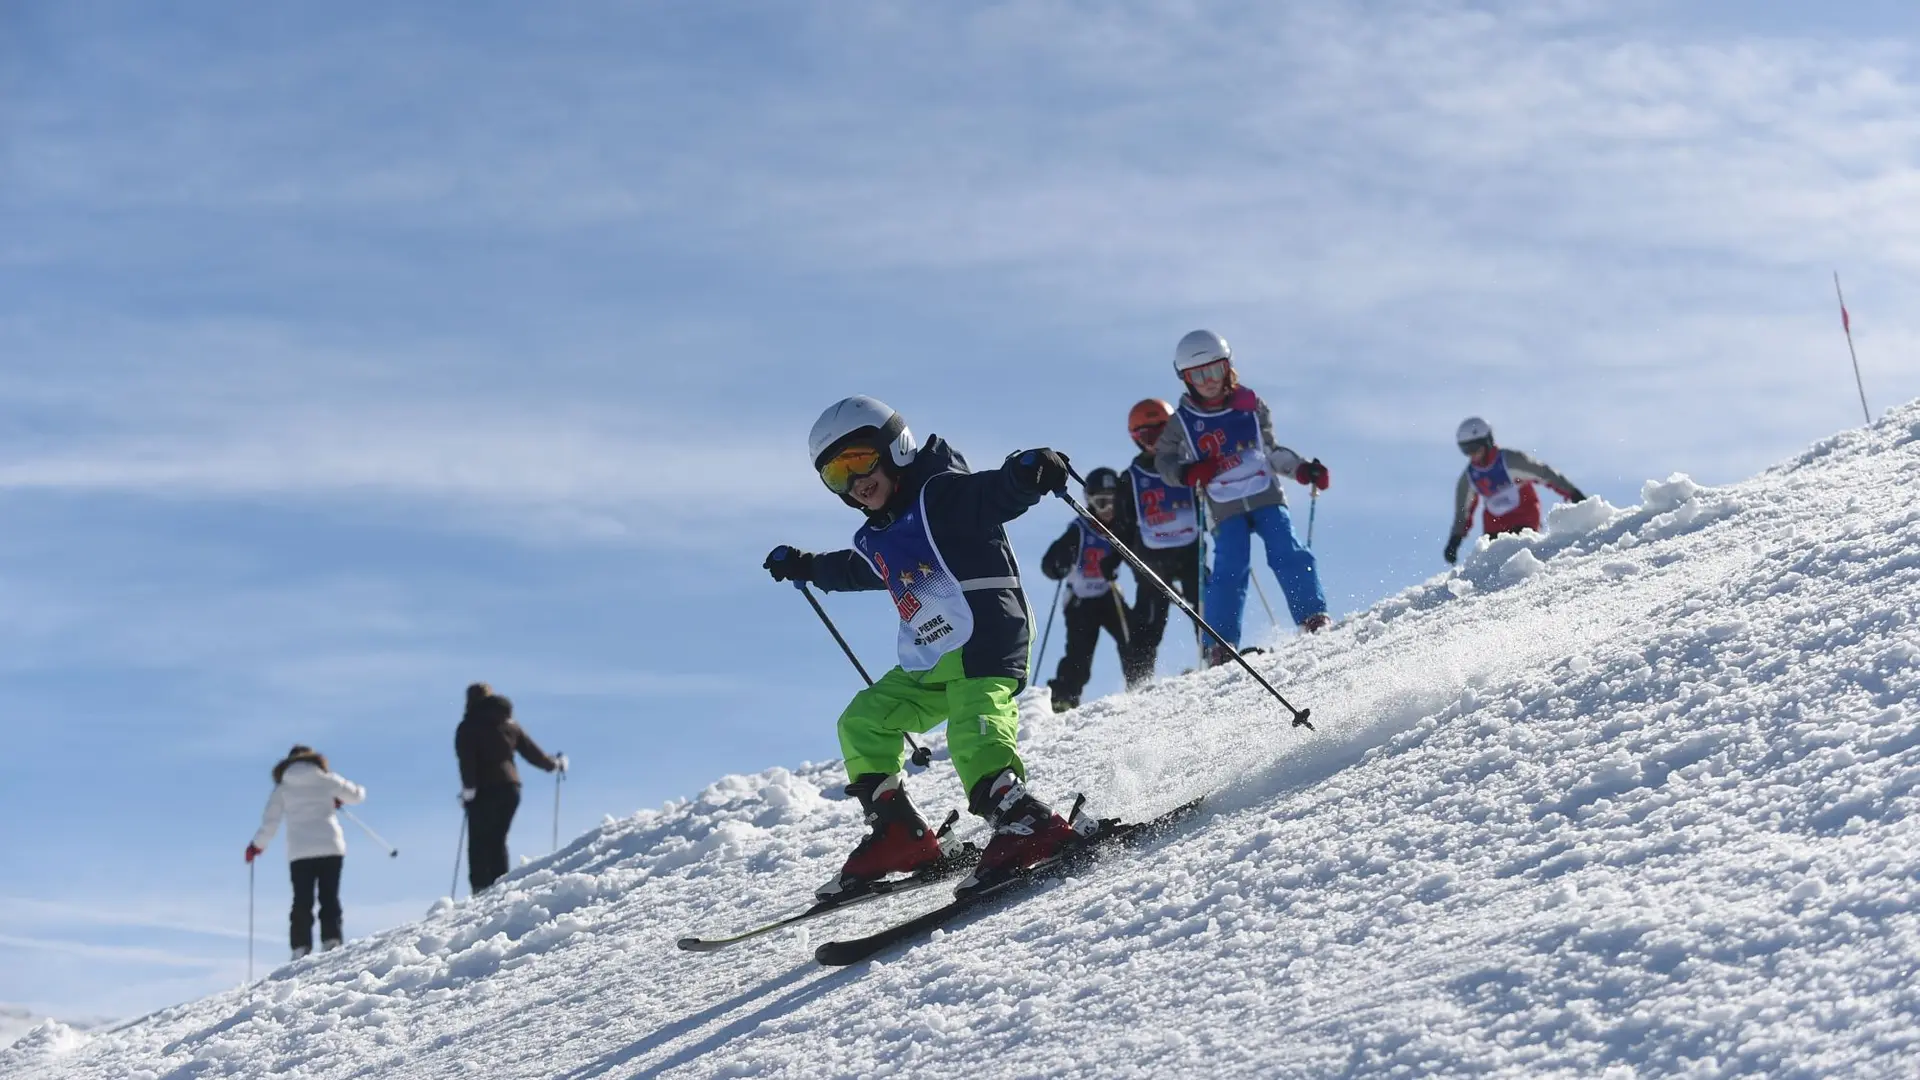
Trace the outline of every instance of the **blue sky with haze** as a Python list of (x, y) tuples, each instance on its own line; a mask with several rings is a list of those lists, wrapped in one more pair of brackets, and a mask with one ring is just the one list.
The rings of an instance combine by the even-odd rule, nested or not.
[[(417, 915), (447, 888), (457, 825), (451, 735), (465, 682), (485, 678), (513, 697), (530, 732), (574, 757), (563, 832), (694, 792), (719, 775), (836, 756), (832, 721), (857, 682), (803, 603), (757, 569), (770, 545), (841, 546), (858, 521), (813, 478), (803, 440), (817, 412), (848, 392), (879, 395), (986, 466), (1017, 447), (1052, 443), (1084, 465), (1125, 461), (1125, 410), (1142, 395), (1174, 396), (1171, 345), (1195, 325), (1225, 333), (1288, 444), (1331, 465), (1314, 545), (1338, 613), (1438, 573), (1458, 457), (1449, 436), (1468, 412), (1617, 504), (1671, 471), (1731, 482), (1860, 419), (1829, 277), (1842, 272), (1874, 411), (1919, 394), (1920, 75), (1911, 5), (1454, 3), (383, 5), (20, 3), (0, 8), (0, 651), (9, 750), (0, 760), (0, 998), (56, 1013), (128, 1015), (233, 983), (244, 975), (245, 846), (286, 746), (309, 741), (372, 793), (364, 815), (403, 850), (393, 861), (350, 834), (347, 930), (357, 936)], [(868, 596), (827, 601), (871, 667), (891, 656), (891, 607)], [(260, 878), (261, 957), (283, 954), (284, 854), (277, 841)], [(546, 852), (553, 789), (539, 776), (516, 831), (515, 853)], [(1068, 518), (1045, 504), (1012, 530), (1029, 566)], [(1116, 663), (1103, 643), (1093, 690), (1117, 689)]]

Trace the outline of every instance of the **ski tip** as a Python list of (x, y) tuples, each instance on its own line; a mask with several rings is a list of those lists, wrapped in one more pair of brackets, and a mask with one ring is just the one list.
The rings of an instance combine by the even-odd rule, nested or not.
[(830, 967), (845, 967), (857, 963), (871, 955), (871, 951), (863, 950), (857, 952), (846, 947), (844, 942), (830, 941), (817, 947), (815, 951), (815, 959), (820, 965)]

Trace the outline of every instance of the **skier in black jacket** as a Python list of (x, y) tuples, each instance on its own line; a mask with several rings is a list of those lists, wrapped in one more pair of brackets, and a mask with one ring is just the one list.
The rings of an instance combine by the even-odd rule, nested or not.
[[(1054, 677), (1049, 683), (1054, 711), (1063, 712), (1079, 706), (1081, 694), (1091, 674), (1092, 659), (1101, 629), (1114, 639), (1129, 688), (1151, 676), (1151, 663), (1141, 672), (1129, 643), (1130, 615), (1115, 578), (1123, 558), (1110, 541), (1084, 519), (1076, 518), (1049, 548), (1042, 560), (1042, 571), (1049, 579), (1066, 581), (1068, 595), (1064, 606), (1065, 650)], [(1118, 503), (1120, 478), (1112, 468), (1095, 468), (1086, 475), (1084, 490), (1088, 509), (1132, 548), (1136, 546), (1126, 534)]]
[(1014, 454), (998, 469), (972, 473), (960, 455), (936, 435), (920, 446), (897, 411), (874, 399), (858, 395), (835, 404), (818, 419), (808, 440), (814, 466), (829, 490), (866, 516), (849, 549), (815, 555), (781, 544), (762, 564), (777, 581), (811, 582), (828, 591), (886, 590), (898, 611), (898, 665), (853, 698), (837, 725), (850, 782), (846, 791), (861, 800), (871, 831), (820, 894), (824, 899), (890, 874), (913, 872), (939, 859), (940, 845), (903, 788), (904, 732), (924, 732), (948, 720), (948, 749), (973, 809), (995, 829), (980, 863), (955, 891), (987, 887), (1057, 852), (1076, 835), (1065, 820), (1028, 791), (1016, 741), (1020, 723), (1015, 698), (1028, 682), (1030, 614), (1004, 524), (1030, 509), (1045, 493), (1064, 490), (1068, 465), (1054, 450), (1036, 449)]
[(462, 780), (462, 797), (468, 820), (468, 856), (470, 888), (477, 894), (509, 871), (507, 836), (520, 801), (521, 785), (514, 758), (516, 753), (547, 773), (566, 770), (565, 755), (548, 756), (513, 719), (512, 702), (483, 683), (474, 683), (467, 688), (465, 713), (456, 731), (455, 747)]

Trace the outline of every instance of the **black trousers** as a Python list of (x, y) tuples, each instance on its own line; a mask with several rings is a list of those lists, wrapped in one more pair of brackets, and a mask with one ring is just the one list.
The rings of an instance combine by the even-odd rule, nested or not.
[(507, 837), (520, 801), (521, 786), (512, 782), (479, 787), (473, 800), (467, 804), (469, 881), (472, 892), (479, 893), (509, 871)]
[(342, 910), (339, 898), (339, 888), (343, 866), (343, 856), (335, 855), (292, 860), (289, 865), (292, 879), (293, 897), (290, 921), (290, 945), (295, 950), (312, 949), (314, 908), (317, 891), (322, 941), (342, 941)]
[(1091, 598), (1068, 596), (1063, 613), (1065, 628), (1065, 652), (1049, 685), (1054, 702), (1077, 707), (1082, 691), (1091, 675), (1092, 662), (1100, 631), (1104, 629), (1114, 639), (1125, 667), (1128, 654), (1125, 607), (1118, 600), (1119, 593), (1110, 591), (1107, 595)]
[[(1138, 589), (1129, 624), (1129, 656), (1122, 661), (1129, 668), (1129, 685), (1151, 677), (1173, 604), (1163, 592), (1149, 582), (1143, 582)], [(1143, 549), (1140, 554), (1149, 567), (1166, 582), (1178, 590), (1183, 598), (1198, 611), (1201, 603), (1202, 573), (1198, 542), (1180, 548), (1162, 549)], [(1196, 624), (1194, 628), (1197, 639), (1205, 636)]]

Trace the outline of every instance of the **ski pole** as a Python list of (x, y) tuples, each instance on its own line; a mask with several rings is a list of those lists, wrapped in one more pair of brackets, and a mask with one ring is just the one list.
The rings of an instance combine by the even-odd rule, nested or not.
[(388, 849), (389, 857), (395, 857), (399, 856), (399, 851), (368, 826), (349, 809), (341, 807), (341, 813), (350, 819), (364, 831), (379, 845)]
[(1130, 632), (1127, 627), (1127, 610), (1116, 585), (1109, 588), (1109, 593), (1113, 600), (1119, 617), (1120, 635), (1120, 644), (1125, 647), (1130, 645)]
[(1044, 630), (1039, 652), (1034, 662), (1036, 671), (1043, 669), (1044, 656), (1055, 617), (1060, 607), (1061, 593), (1064, 586), (1064, 578), (1056, 582), (1056, 590), (1049, 612), (1049, 616)]
[(1199, 667), (1203, 669), (1207, 663), (1207, 638), (1199, 621), (1203, 617), (1209, 576), (1207, 564), (1207, 543), (1209, 535), (1205, 500), (1201, 492), (1195, 491), (1196, 519), (1200, 534), (1196, 537), (1196, 592), (1200, 602), (1194, 606), (1201, 613), (1194, 616), (1194, 623)]
[[(559, 834), (559, 823), (561, 800), (561, 786), (566, 776), (567, 771), (564, 764), (555, 773), (555, 788), (553, 830), (553, 851), (557, 853)], [(559, 755), (561, 761), (564, 762), (564, 755)]]
[(1308, 549), (1312, 548), (1315, 518), (1317, 513), (1317, 503), (1319, 492), (1319, 488), (1314, 488), (1309, 492), (1310, 504), (1309, 520), (1305, 545)]
[(465, 840), (467, 828), (467, 815), (463, 804), (460, 828), (456, 848), (456, 859), (454, 864), (452, 880), (450, 886), (449, 899), (457, 898), (457, 887), (459, 871), (465, 847)]
[[(875, 683), (822, 606), (804, 581), (797, 580), (793, 583), (808, 602), (852, 664), (870, 687)], [(932, 750), (918, 744), (909, 733), (901, 732), (907, 743), (912, 749), (910, 760), (913, 764), (924, 769), (931, 765)]]
[(1257, 571), (1250, 570), (1250, 575), (1257, 595), (1272, 625), (1276, 627), (1279, 625), (1273, 609), (1265, 593)]
[(248, 861), (249, 886), (248, 925), (248, 982), (252, 983), (254, 976), (254, 955), (255, 917), (255, 867), (252, 861)]
[[(1264, 688), (1291, 713), (1293, 725), (1315, 730), (1309, 719), (1310, 709), (1296, 708), (1251, 665), (1240, 651), (1208, 623), (1174, 590), (1101, 521), (1090, 513), (1063, 488), (1053, 493), (1102, 534), (1142, 577), (1150, 581), (1193, 618)], [(1068, 464), (1067, 473), (1084, 486), (1085, 480)]]

